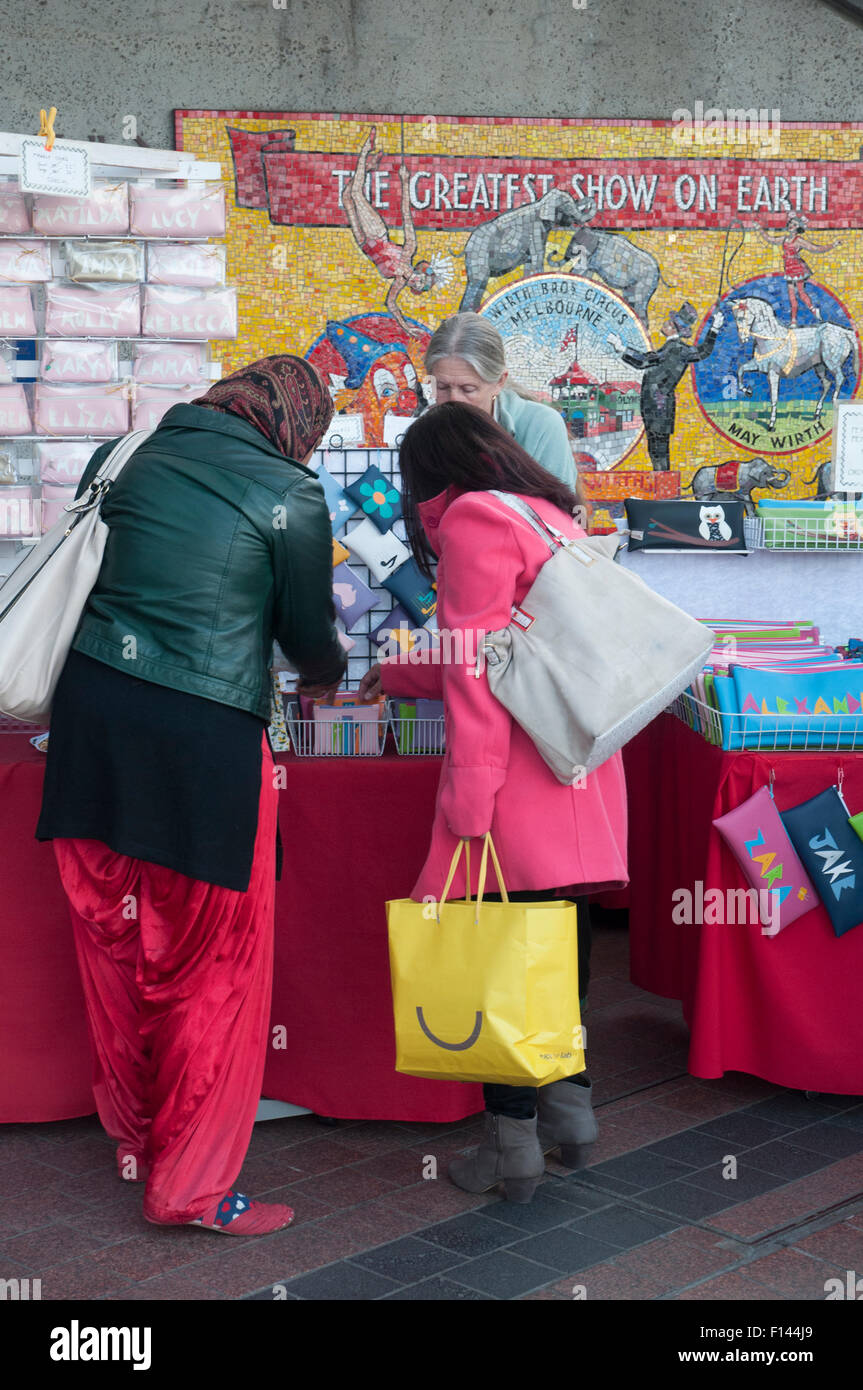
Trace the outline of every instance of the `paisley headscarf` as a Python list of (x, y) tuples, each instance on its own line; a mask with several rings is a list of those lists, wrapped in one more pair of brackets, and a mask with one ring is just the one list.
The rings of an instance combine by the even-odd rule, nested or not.
[(277, 355), (261, 359), (219, 381), (204, 395), (191, 403), (237, 416), (250, 422), (285, 456), (301, 461), (323, 436), (332, 417), (334, 407), (326, 385), (312, 364), (302, 358), (290, 355)]

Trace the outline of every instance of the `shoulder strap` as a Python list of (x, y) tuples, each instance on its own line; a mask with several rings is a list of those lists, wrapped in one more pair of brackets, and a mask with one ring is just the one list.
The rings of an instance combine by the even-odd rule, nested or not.
[(65, 506), (63, 510), (71, 514), (81, 514), (100, 504), (103, 497), (112, 483), (121, 473), (125, 465), (136, 450), (154, 431), (142, 429), (123, 436), (110, 452), (91, 481), (87, 492)]
[(567, 538), (543, 520), (533, 508), (517, 495), (491, 489), (492, 494), (523, 517), (546, 543), (553, 554), (563, 546)]
[(131, 456), (136, 450), (153, 432), (152, 430), (139, 430), (123, 436), (104, 461), (93, 480), (93, 484), (106, 480), (114, 480), (119, 474)]

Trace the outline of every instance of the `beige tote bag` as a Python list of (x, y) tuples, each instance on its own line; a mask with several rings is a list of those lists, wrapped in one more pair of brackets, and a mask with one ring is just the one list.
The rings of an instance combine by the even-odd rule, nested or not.
[(521, 497), (493, 490), (493, 494), (523, 517), (548, 544), (551, 554), (507, 627), (485, 635), (477, 667), (484, 660), (490, 690), (528, 734), (560, 782), (569, 784), (602, 764), (673, 701), (701, 669), (715, 639), (712, 631), (651, 590), (641, 579), (612, 561), (620, 537), (588, 537), (570, 540), (543, 521)]
[(53, 695), (89, 594), (98, 576), (109, 529), (99, 515), (102, 499), (133, 453), (153, 431), (139, 431), (125, 436), (107, 457), (85, 496), (66, 505), (64, 514), (0, 586), (0, 712), (25, 722), (47, 722)]

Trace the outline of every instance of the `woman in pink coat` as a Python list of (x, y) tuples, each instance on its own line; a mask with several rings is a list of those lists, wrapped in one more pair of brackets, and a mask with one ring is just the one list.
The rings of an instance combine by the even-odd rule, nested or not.
[[(476, 656), (483, 632), (506, 627), (551, 552), (531, 525), (490, 491), (494, 489), (519, 495), (548, 523), (571, 538), (585, 534), (570, 515), (577, 502), (569, 488), (538, 465), (487, 413), (469, 405), (446, 403), (427, 412), (409, 428), (400, 452), (406, 530), (420, 569), (431, 579), (437, 558), (438, 620), (444, 650), (441, 664), (414, 663), (404, 653), (369, 671), (361, 691), (444, 699), (446, 744), (429, 852), (412, 896), (439, 898), (458, 841), (492, 832), (510, 897), (525, 900), (565, 896), (579, 902), (579, 973), (582, 997), (586, 994), (589, 935), (587, 894), (626, 885), (626, 792), (619, 753), (571, 787), (559, 783), (530, 739), (490, 691), (484, 672), (477, 676)], [(510, 1200), (529, 1201), (544, 1170), (544, 1153), (559, 1145), (565, 1163), (582, 1167), (597, 1132), (587, 1073), (539, 1088), (486, 1085), (486, 1130), (480, 1149), (450, 1165), (450, 1178), (468, 1191), (484, 1191), (503, 1181)], [(465, 873), (460, 865), (450, 895), (465, 896)]]

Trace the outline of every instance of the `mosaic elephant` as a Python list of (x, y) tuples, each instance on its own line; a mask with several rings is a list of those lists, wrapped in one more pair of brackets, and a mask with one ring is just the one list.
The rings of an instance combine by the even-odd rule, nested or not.
[[(832, 460), (826, 460), (819, 467), (814, 477), (806, 481), (807, 485), (816, 484), (816, 492), (811, 500), (823, 501), (828, 500), (834, 496), (832, 471)], [(859, 499), (863, 494), (856, 492), (834, 494), (837, 496)]]
[(744, 460), (731, 460), (719, 465), (701, 467), (695, 472), (690, 485), (695, 499), (701, 501), (721, 501), (740, 500), (744, 502), (747, 516), (755, 516), (756, 509), (751, 490), (768, 488), (777, 490), (785, 487), (790, 480), (790, 470), (777, 468), (773, 463), (762, 458)]
[(552, 229), (558, 227), (569, 228), (578, 227), (596, 213), (594, 200), (589, 198), (576, 199), (564, 190), (552, 189), (538, 200), (508, 211), (480, 225), (470, 235), (464, 249), (467, 284), (459, 306), (459, 312), (477, 310), (485, 294), (489, 280), (522, 267), (525, 275), (541, 273), (544, 267), (547, 239)]
[(658, 261), (648, 252), (634, 245), (622, 234), (579, 226), (561, 257), (549, 257), (550, 264), (560, 265), (566, 262), (574, 262), (573, 267), (578, 272), (592, 274), (621, 296), (646, 327), (648, 306), (662, 276)]

